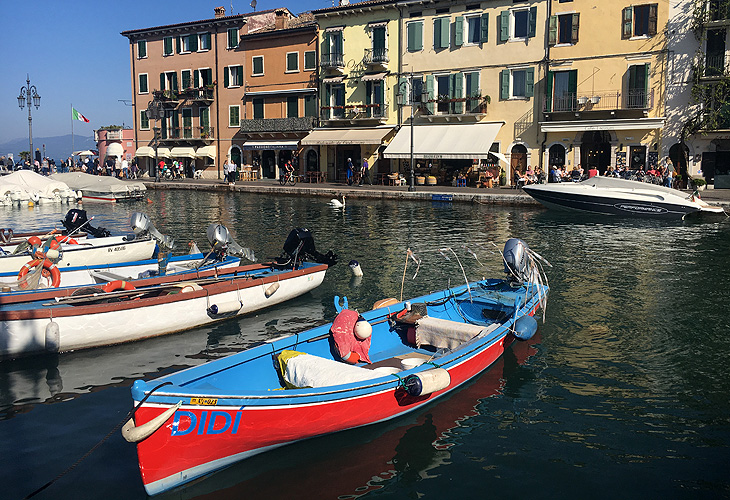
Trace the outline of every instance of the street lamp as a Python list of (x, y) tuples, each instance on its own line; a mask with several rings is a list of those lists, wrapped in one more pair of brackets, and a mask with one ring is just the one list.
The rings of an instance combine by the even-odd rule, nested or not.
[(40, 97), (35, 86), (30, 84), (29, 76), (27, 76), (26, 86), (21, 87), (19, 96), (17, 98), (19, 107), (23, 109), (27, 101), (28, 111), (29, 133), (29, 153), (31, 165), (33, 161), (33, 151), (32, 128), (32, 123), (31, 106), (34, 105), (38, 109), (40, 105)]
[(424, 91), (417, 97), (413, 92), (413, 74), (411, 71), (410, 76), (411, 88), (409, 93), (408, 90), (408, 82), (406, 81), (402, 83), (396, 96), (398, 106), (402, 109), (403, 106), (407, 105), (406, 95), (410, 94), (410, 173), (410, 182), (408, 191), (415, 191), (414, 150), (414, 127), (413, 123), (414, 119), (414, 109), (416, 102), (423, 103), (428, 102), (428, 92)]

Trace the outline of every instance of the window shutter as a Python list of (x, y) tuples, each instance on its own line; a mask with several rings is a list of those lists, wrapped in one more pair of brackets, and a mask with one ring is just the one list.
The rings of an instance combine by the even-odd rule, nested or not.
[(415, 38), (415, 29), (416, 23), (411, 22), (407, 24), (407, 50), (410, 52), (416, 51), (415, 47), (416, 43)]
[(528, 37), (535, 37), (536, 35), (537, 8), (538, 7), (531, 7), (529, 11), (528, 20)]
[(463, 45), (463, 26), (464, 20), (463, 16), (457, 16), (454, 21), (454, 45), (458, 47)]
[(212, 48), (211, 47), (211, 35), (210, 33), (206, 33), (204, 34), (205, 46), (208, 49)]
[(243, 68), (242, 66), (238, 66), (236, 67), (237, 77), (237, 81), (238, 85), (242, 86), (243, 84)]
[[(372, 99), (371, 95), (372, 91), (372, 82), (367, 80), (366, 85), (366, 97), (365, 104), (368, 105), (372, 104)], [(369, 106), (367, 109), (368, 113), (372, 110)]]
[(489, 14), (484, 12), (481, 16), (480, 25), (480, 31), (481, 29), (480, 38), (480, 43), (488, 43), (489, 19)]
[(644, 76), (644, 89), (643, 87), (645, 98), (645, 102), (648, 102), (649, 87), (650, 65), (649, 63), (645, 63), (643, 68)]
[(509, 37), (509, 23), (510, 15), (509, 11), (504, 11), (500, 13), (500, 39), (499, 37), (500, 42), (504, 42), (508, 41)]
[(534, 68), (528, 68), (526, 71), (526, 80), (525, 97), (533, 97), (534, 93)]
[(414, 24), (414, 51), (421, 51), (423, 48), (423, 24), (419, 22)]
[[(463, 91), (464, 74), (460, 72), (452, 75), (452, 83), (451, 88), (452, 98), (459, 99), (464, 98)], [(464, 106), (464, 102), (455, 102), (453, 108), (455, 113), (459, 114), (463, 113)]]
[[(433, 75), (426, 75), (426, 88), (428, 95), (429, 101), (433, 101), (435, 98), (435, 81)], [(435, 102), (429, 102), (425, 106), (430, 114), (433, 114), (435, 109)]]
[(578, 70), (570, 70), (568, 77), (568, 91), (572, 96), (574, 100), (577, 96), (577, 74)]
[(175, 72), (173, 73), (172, 74), (172, 89), (173, 91), (177, 91), (178, 89), (178, 84), (177, 73)]
[(224, 69), (224, 88), (229, 88), (230, 84), (230, 80), (229, 75), (230, 69), (231, 68), (227, 67), (225, 68)]
[(384, 92), (385, 82), (384, 80), (379, 83), (381, 84), (376, 86), (375, 91), (375, 100), (377, 104), (384, 104)]
[(182, 89), (186, 89), (190, 87), (190, 72), (187, 70), (183, 70), (181, 73), (181, 79)]
[(506, 69), (501, 71), (500, 76), (500, 99), (505, 100), (509, 99), (510, 91), (509, 93), (510, 71)]
[(623, 9), (622, 22), (622, 39), (627, 39), (631, 38), (632, 34), (632, 27), (633, 7), (627, 7)]
[(442, 33), (443, 28), (442, 25), (442, 18), (437, 18), (439, 19), (434, 19), (433, 24), (434, 39), (433, 42), (434, 49), (441, 49), (445, 47), (442, 43), (443, 38)]
[(335, 49), (335, 53), (340, 54), (344, 53), (343, 52), (343, 43), (342, 32), (338, 32), (333, 34), (334, 38)]
[(554, 73), (553, 71), (548, 71), (547, 74), (546, 91), (545, 108), (545, 112), (551, 112), (552, 110), (553, 95), (552, 94), (553, 85)]
[(191, 35), (190, 36), (190, 41), (189, 43), (191, 52), (197, 52), (198, 50), (198, 36), (197, 34), (193, 34)]
[(182, 48), (181, 37), (177, 37), (175, 38), (176, 42), (176, 51), (178, 54), (182, 52)]
[(657, 13), (658, 5), (656, 4), (649, 5), (648, 29), (648, 36), (652, 36), (656, 35), (657, 31)]
[(558, 20), (556, 15), (552, 15), (554, 16), (550, 16), (549, 22), (548, 37), (548, 45), (552, 46), (556, 44), (557, 40)]
[[(331, 84), (326, 84), (325, 87), (325, 97), (323, 105), (329, 108), (332, 104), (331, 103)], [(329, 112), (326, 116), (330, 116)]]
[(397, 99), (397, 94), (402, 92), (403, 96), (403, 103), (406, 105), (410, 103), (410, 96), (409, 98), (407, 79), (404, 77), (400, 77), (398, 81), (398, 86), (396, 90), (396, 101)]
[(166, 90), (166, 80), (164, 72), (162, 73), (160, 73), (160, 90)]
[(199, 70), (194, 70), (193, 73), (193, 79), (192, 86), (196, 88), (200, 86)]
[(373, 49), (377, 51), (381, 51), (385, 49), (386, 39), (385, 35), (386, 35), (384, 27), (373, 28)]
[(573, 43), (574, 44), (578, 42), (579, 28), (579, 18), (580, 14), (579, 13), (575, 13), (573, 14), (572, 15), (572, 22), (571, 43)]

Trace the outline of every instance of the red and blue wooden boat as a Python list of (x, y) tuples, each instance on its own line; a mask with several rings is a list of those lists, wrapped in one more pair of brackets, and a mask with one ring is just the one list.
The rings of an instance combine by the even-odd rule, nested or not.
[(157, 494), (254, 455), (301, 440), (393, 419), (415, 410), (458, 388), (494, 363), (515, 339), (528, 339), (538, 330), (533, 314), (545, 304), (548, 290), (532, 253), (521, 240), (511, 239), (504, 248), (506, 279), (486, 279), (404, 301), (392, 300), (361, 314), (343, 307), (333, 323), (270, 341), (234, 355), (147, 382), (138, 379), (131, 388), (136, 410), (122, 431), (128, 441), (137, 443), (138, 459), (144, 487), (149, 494)]

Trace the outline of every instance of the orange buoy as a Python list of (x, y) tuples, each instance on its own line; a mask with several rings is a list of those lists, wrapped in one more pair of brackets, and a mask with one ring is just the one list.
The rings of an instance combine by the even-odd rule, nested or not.
[(122, 280), (116, 280), (108, 283), (102, 287), (104, 292), (111, 292), (122, 289), (123, 290), (134, 290), (135, 286), (129, 282)]

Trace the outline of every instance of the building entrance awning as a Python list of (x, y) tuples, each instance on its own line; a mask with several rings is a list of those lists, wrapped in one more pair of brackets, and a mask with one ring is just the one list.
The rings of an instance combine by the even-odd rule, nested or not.
[[(500, 129), (505, 122), (491, 122), (487, 123), (428, 125), (415, 125), (413, 131), (413, 158), (438, 159), (485, 159), (489, 157), (491, 147)], [(411, 127), (407, 125), (401, 128), (393, 140), (386, 148), (383, 155), (385, 158), (406, 159), (410, 158), (411, 152)]]
[(551, 132), (575, 132), (596, 131), (611, 130), (615, 131), (626, 130), (651, 130), (663, 128), (665, 121), (665, 117), (658, 117), (656, 118), (618, 119), (602, 120), (568, 121), (540, 122), (540, 129), (542, 133)]
[(149, 146), (143, 146), (139, 148), (138, 148), (135, 154), (138, 157), (147, 157), (154, 158), (155, 154), (154, 148)]
[(286, 140), (249, 140), (244, 143), (243, 148), (245, 150), (296, 150), (298, 147), (298, 141), (292, 140), (284, 141)]
[(196, 150), (196, 158), (209, 158), (215, 161), (216, 155), (216, 151), (215, 146), (211, 145), (201, 147)]
[(378, 127), (376, 128), (338, 129), (316, 129), (311, 132), (304, 138), (300, 141), (302, 146), (317, 145), (347, 145), (364, 144), (377, 145), (382, 144), (384, 137), (394, 129), (391, 127)]
[(170, 155), (175, 158), (195, 158), (196, 154), (195, 149), (191, 147), (175, 147), (170, 151)]

